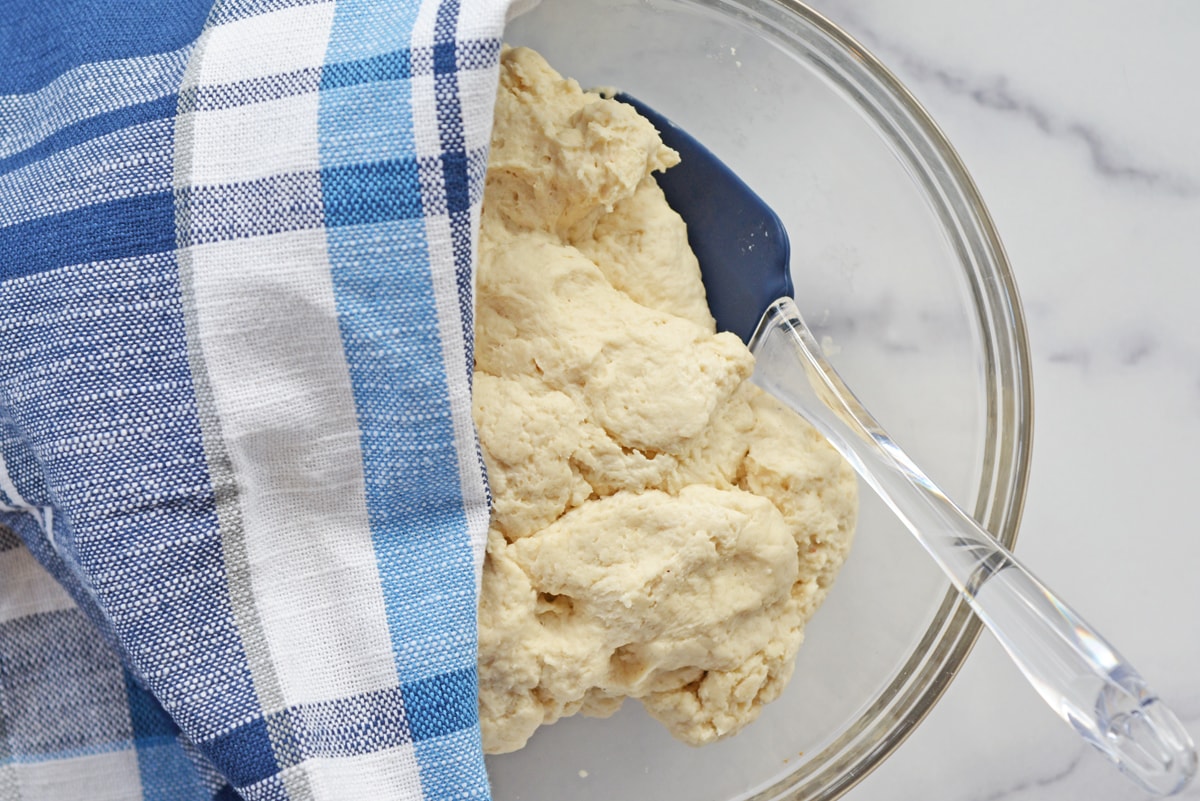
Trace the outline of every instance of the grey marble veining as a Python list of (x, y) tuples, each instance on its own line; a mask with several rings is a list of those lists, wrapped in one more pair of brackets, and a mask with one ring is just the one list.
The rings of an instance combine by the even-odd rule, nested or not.
[[(812, 6), (846, 28), (898, 75), (939, 123), (977, 181), (1005, 243), (1024, 305), (1033, 361), (1036, 428), (1031, 479), (1017, 553), (1119, 648), (1178, 712), (1194, 737), (1200, 736), (1200, 546), (1193, 507), (1200, 471), (1200, 202), (1200, 100), (1190, 87), (1200, 73), (1200, 3), (1163, 2), (1152, 13), (1110, 0), (968, 4), (940, 0), (813, 0)], [(1048, 711), (986, 634), (943, 699), (905, 745), (847, 796), (852, 801), (1132, 801), (1146, 798)], [(832, 324), (886, 328), (886, 304), (876, 304)], [(1200, 784), (1178, 797), (1200, 800)]]
[(955, 67), (939, 62), (933, 57), (915, 51), (888, 37), (852, 11), (843, 10), (837, 21), (851, 30), (893, 69), (901, 71), (912, 85), (929, 86), (966, 100), (985, 111), (1017, 117), (1043, 134), (1084, 148), (1093, 169), (1106, 179), (1141, 185), (1153, 191), (1179, 197), (1200, 197), (1200, 177), (1177, 171), (1170, 166), (1140, 162), (1135, 156), (1108, 139), (1101, 124), (1095, 121), (1066, 115), (1045, 101), (1025, 93), (1013, 85), (1008, 75), (993, 73), (975, 73), (969, 68)]

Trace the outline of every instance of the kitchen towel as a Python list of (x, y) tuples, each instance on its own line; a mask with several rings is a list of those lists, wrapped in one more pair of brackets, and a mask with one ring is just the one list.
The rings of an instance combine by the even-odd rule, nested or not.
[(258, 799), (476, 799), (488, 796), (476, 711), (476, 602), (488, 511), (485, 479), (470, 414), (473, 263), (506, 1), (482, 0), (6, 0), (0, 19), (0, 799), (11, 801)]

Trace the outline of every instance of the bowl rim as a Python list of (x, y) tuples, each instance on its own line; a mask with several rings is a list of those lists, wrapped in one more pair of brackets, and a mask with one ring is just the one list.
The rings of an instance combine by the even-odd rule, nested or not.
[[(699, 0), (699, 4), (718, 9), (736, 3), (735, 16), (746, 18), (747, 5), (756, 4), (792, 16), (822, 37), (831, 46), (824, 56), (841, 59), (846, 70), (856, 71), (880, 92), (869, 100), (883, 101), (901, 111), (909, 129), (901, 133), (917, 141), (892, 141), (902, 150), (919, 146), (927, 152), (910, 154), (910, 167), (921, 173), (927, 159), (941, 167), (938, 175), (925, 174), (927, 196), (947, 195), (954, 208), (941, 208), (952, 220), (971, 226), (961, 234), (974, 241), (956, 243), (974, 247), (964, 266), (975, 299), (986, 362), (985, 376), (987, 409), (984, 465), (973, 515), (1009, 549), (1014, 547), (1026, 497), (1033, 438), (1032, 368), (1025, 320), (1015, 280), (995, 224), (973, 179), (947, 137), (916, 97), (884, 64), (848, 32), (800, 0)], [(957, 591), (949, 586), (927, 630), (905, 663), (855, 723), (793, 771), (745, 799), (751, 801), (833, 801), (853, 788), (909, 737), (949, 687), (979, 637), (983, 625)], [(885, 119), (876, 119), (878, 132)]]
[[(963, 306), (970, 306), (969, 326), (977, 333), (984, 384), (983, 452), (973, 466), (980, 471), (974, 507), (967, 510), (1010, 549), (1014, 546), (1025, 502), (1033, 437), (1032, 371), (1025, 320), (1014, 277), (993, 220), (973, 179), (945, 134), (913, 94), (882, 62), (845, 30), (801, 0), (621, 0), (623, 5), (698, 13), (755, 34), (797, 59), (866, 117), (874, 132), (905, 168), (947, 238), (964, 287)], [(947, 580), (936, 609), (931, 611), (918, 642), (892, 670), (891, 678), (852, 719), (786, 772), (739, 791), (737, 801), (834, 801), (852, 789), (908, 738), (949, 687), (975, 644), (983, 626)], [(670, 104), (655, 107), (670, 115)]]

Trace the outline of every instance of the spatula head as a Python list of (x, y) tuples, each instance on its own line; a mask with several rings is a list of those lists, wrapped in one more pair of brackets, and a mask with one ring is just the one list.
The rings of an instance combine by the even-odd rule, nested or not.
[(630, 104), (659, 130), (663, 142), (680, 153), (681, 163), (656, 177), (669, 203), (687, 224), (689, 242), (698, 259), (711, 310), (719, 330), (732, 332), (748, 343), (764, 311), (775, 299), (793, 294), (789, 263), (790, 249), (787, 233), (775, 212), (706, 147), (659, 113), (627, 94), (619, 93), (615, 99)]

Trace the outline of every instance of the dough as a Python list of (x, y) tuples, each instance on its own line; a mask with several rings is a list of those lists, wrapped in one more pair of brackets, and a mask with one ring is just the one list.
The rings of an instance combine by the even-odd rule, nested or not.
[(806, 622), (824, 597), (850, 546), (856, 511), (856, 482), (847, 465), (807, 424), (747, 381), (754, 359), (737, 337), (716, 331), (683, 221), (668, 206), (652, 175), (679, 162), (651, 125), (624, 104), (589, 93), (555, 73), (533, 50), (504, 49), (479, 245), (474, 412), (494, 500), (479, 612), (480, 708), (485, 752), (498, 753), (521, 749), (537, 727), (574, 713), (606, 716), (634, 696), (679, 739), (699, 745), (736, 732), (782, 691), (790, 675)]

